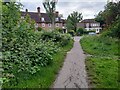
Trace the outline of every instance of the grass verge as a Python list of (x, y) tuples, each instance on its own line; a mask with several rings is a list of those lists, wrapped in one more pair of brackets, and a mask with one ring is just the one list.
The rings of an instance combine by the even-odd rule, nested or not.
[(29, 75), (29, 77), (24, 80), (23, 77), (24, 79), (25, 74), (22, 75), (21, 73), (21, 76), (17, 75), (22, 78), (21, 79), (19, 82), (20, 83), (15, 86), (8, 86), (10, 87), (5, 86), (2, 88), (6, 87), (4, 88), (50, 88), (54, 81), (59, 70), (62, 65), (67, 52), (73, 47), (73, 42), (72, 40), (69, 44), (61, 48), (61, 50), (53, 56), (53, 63), (50, 65), (46, 67), (41, 67), (39, 72), (35, 74), (31, 75)]
[(86, 62), (86, 68), (88, 75), (89, 84), (90, 84), (89, 86), (93, 88), (118, 88), (119, 86), (119, 71), (118, 73), (119, 69), (119, 64), (117, 63), (120, 63), (118, 57), (118, 40), (116, 39), (106, 37), (96, 36), (86, 36), (82, 38), (81, 43), (83, 50), (88, 54), (89, 54), (91, 55), (87, 57)]

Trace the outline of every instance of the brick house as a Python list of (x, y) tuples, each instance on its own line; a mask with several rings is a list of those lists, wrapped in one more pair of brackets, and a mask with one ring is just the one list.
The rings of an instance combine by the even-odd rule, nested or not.
[(100, 23), (95, 21), (95, 19), (85, 19), (83, 20), (77, 24), (77, 28), (83, 28), (87, 30), (87, 31), (94, 30), (95, 30), (96, 33), (101, 33), (99, 32), (103, 29), (100, 27)]
[[(30, 15), (30, 18), (34, 20), (36, 23), (35, 27), (37, 28), (40, 27), (46, 30), (51, 29), (52, 29), (52, 24), (49, 17), (47, 13), (41, 13), (40, 11), (40, 7), (37, 7), (37, 12), (28, 12), (28, 10), (27, 8), (25, 12), (20, 12), (22, 13), (22, 17), (23, 19), (26, 15), (26, 14)], [(56, 11), (55, 14), (55, 28), (60, 28), (64, 29), (65, 27), (65, 20), (61, 18), (62, 17), (58, 14), (60, 13)]]

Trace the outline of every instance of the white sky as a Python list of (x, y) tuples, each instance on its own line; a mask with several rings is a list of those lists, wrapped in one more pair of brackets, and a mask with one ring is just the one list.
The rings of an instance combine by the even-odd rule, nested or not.
[[(63, 17), (66, 18), (67, 18), (68, 15), (74, 11), (78, 11), (78, 12), (82, 13), (84, 19), (86, 19), (95, 18), (93, 17), (99, 13), (97, 12), (101, 12), (99, 11), (104, 10), (104, 6), (106, 5), (107, 1), (108, 0), (58, 0), (57, 6), (56, 7), (56, 11), (59, 11), (60, 14), (63, 14)], [(28, 0), (20, 0), (20, 1), (24, 6), (22, 10), (23, 11), (25, 11), (25, 9), (28, 9), (28, 11), (35, 12), (37, 12), (37, 9), (35, 8), (39, 7), (41, 8), (41, 12), (45, 12), (45, 10), (42, 4), (43, 0), (30, 0), (32, 1)]]

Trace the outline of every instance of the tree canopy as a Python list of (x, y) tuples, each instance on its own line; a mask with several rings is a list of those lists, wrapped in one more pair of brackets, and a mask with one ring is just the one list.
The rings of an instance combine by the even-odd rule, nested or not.
[(74, 12), (70, 14), (67, 18), (67, 25), (66, 25), (68, 30), (74, 30), (76, 33), (77, 29), (77, 24), (81, 19), (82, 21), (83, 15), (82, 17), (82, 13), (79, 13), (75, 11)]
[(106, 4), (108, 5), (106, 5), (104, 10), (99, 12), (99, 13), (96, 17), (96, 21), (100, 22), (102, 24), (100, 25), (106, 24), (106, 27), (110, 27), (108, 26), (111, 25), (117, 20), (119, 15), (120, 15), (120, 1), (118, 2), (110, 2)]
[(43, 5), (52, 23), (53, 27), (54, 30), (55, 24), (55, 12), (56, 8), (57, 0), (44, 0)]

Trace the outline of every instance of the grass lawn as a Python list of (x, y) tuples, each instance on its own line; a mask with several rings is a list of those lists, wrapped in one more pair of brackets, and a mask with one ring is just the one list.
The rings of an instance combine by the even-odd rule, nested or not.
[(63, 47), (62, 47), (60, 51), (54, 55), (53, 59), (53, 63), (50, 65), (46, 67), (42, 67), (40, 68), (40, 72), (37, 73), (33, 75), (29, 75), (29, 77), (25, 79), (25, 77), (24, 79), (25, 74), (18, 75), (21, 79), (21, 81), (19, 81), (19, 84), (15, 86), (10, 86), (8, 87), (7, 85), (3, 87), (8, 88), (47, 88), (51, 87), (53, 83), (56, 78), (56, 76), (59, 70), (62, 65), (67, 52), (71, 49), (73, 45), (73, 41), (71, 41), (67, 46)]
[(86, 69), (88, 74), (88, 78), (90, 86), (90, 87), (95, 88), (118, 88), (119, 86), (119, 70), (118, 66), (119, 68), (119, 63), (120, 63), (118, 59), (118, 40), (116, 39), (106, 37), (96, 36), (86, 36), (82, 38), (81, 43), (83, 50), (88, 54), (89, 54), (91, 55), (86, 58)]

